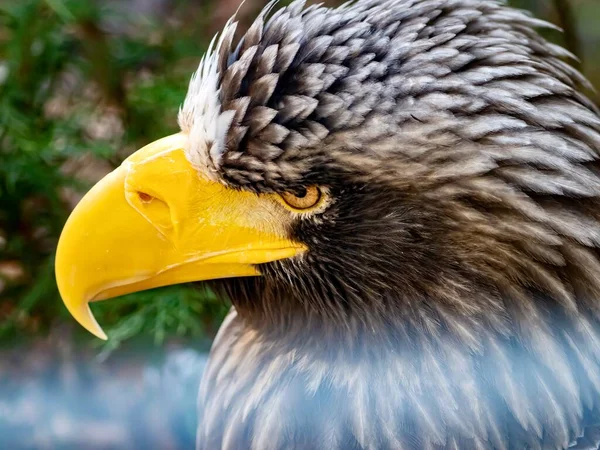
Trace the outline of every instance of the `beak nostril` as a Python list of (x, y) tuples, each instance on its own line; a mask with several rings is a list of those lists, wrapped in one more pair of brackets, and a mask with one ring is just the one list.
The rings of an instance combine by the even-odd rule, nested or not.
[(145, 189), (126, 189), (125, 196), (130, 206), (136, 210), (156, 227), (162, 230), (169, 229), (173, 227), (171, 211), (168, 204), (161, 198), (160, 193), (156, 195), (151, 194)]
[(140, 191), (139, 193), (138, 191), (138, 196), (141, 202), (146, 203), (148, 203), (152, 201), (154, 197), (146, 193)]

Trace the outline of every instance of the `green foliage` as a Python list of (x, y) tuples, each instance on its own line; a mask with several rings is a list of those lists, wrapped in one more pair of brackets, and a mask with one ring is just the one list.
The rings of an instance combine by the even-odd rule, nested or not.
[[(59, 320), (70, 320), (58, 294), (54, 279), (54, 250), (59, 234), (77, 196), (135, 149), (157, 138), (175, 132), (177, 111), (184, 96), (189, 78), (203, 52), (207, 37), (199, 34), (203, 26), (179, 28), (189, 13), (184, 6), (177, 4), (171, 21), (158, 24), (142, 18), (135, 22), (97, 3), (77, 0), (22, 0), (0, 3), (0, 339), (45, 331)], [(111, 336), (110, 349), (137, 335), (150, 336), (158, 345), (171, 335), (202, 336), (222, 318), (226, 307), (209, 292), (184, 286), (177, 286), (133, 295), (94, 307), (97, 317)]]
[(152, 336), (155, 344), (160, 346), (168, 336), (192, 337), (199, 338), (213, 335), (218, 324), (227, 312), (227, 306), (221, 301), (208, 289), (194, 289), (187, 286), (178, 285), (147, 292), (132, 294), (111, 302), (103, 302), (93, 305), (95, 317), (102, 318), (102, 323), (113, 324), (104, 328), (111, 339), (105, 343), (101, 344), (104, 350), (109, 351), (116, 349), (125, 341), (140, 335)]

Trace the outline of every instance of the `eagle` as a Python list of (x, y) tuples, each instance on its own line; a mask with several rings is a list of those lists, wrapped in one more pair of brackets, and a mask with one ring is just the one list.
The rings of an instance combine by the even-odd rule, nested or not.
[(459, 450), (598, 449), (600, 435), (600, 115), (587, 94), (591, 84), (568, 62), (574, 55), (544, 39), (537, 30), (552, 26), (498, 0), (358, 0), (334, 9), (297, 0), (276, 11), (270, 2), (239, 39), (234, 18), (214, 40), (192, 78), (178, 117), (180, 131), (136, 151), (88, 192), (68, 218), (56, 250), (56, 276), (61, 295), (72, 316), (97, 337), (107, 338), (90, 313), (89, 303), (159, 286), (204, 281), (234, 305), (216, 336), (200, 389), (197, 449)]

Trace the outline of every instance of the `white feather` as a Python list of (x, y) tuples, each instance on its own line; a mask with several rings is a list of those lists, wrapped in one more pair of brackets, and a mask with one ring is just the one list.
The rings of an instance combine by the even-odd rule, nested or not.
[(191, 78), (187, 94), (178, 116), (178, 121), (182, 132), (189, 135), (188, 148), (185, 149), (188, 159), (197, 169), (211, 177), (219, 166), (225, 149), (226, 136), (234, 116), (234, 111), (222, 111), (219, 85), (221, 76), (219, 72), (218, 61), (219, 55), (222, 50), (224, 38), (235, 31), (237, 24), (232, 18), (227, 23), (219, 38), (215, 36), (211, 42), (206, 53), (201, 60), (198, 69)]

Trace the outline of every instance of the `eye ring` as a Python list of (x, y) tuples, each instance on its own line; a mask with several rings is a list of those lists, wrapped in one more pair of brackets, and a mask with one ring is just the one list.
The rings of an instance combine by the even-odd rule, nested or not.
[(313, 208), (319, 204), (323, 198), (323, 194), (321, 190), (318, 186), (311, 186), (304, 188), (304, 194), (300, 195), (294, 193), (288, 192), (281, 193), (280, 196), (285, 203), (291, 208), (295, 210), (302, 211), (308, 210)]

